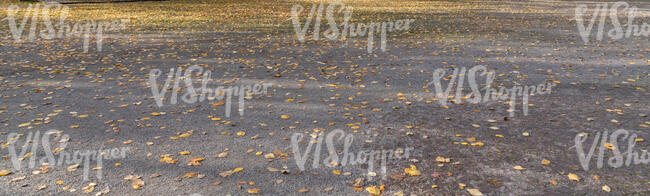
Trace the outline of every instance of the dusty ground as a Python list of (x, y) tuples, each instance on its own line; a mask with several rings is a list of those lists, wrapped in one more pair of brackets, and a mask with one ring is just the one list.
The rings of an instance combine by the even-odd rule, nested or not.
[[(130, 147), (124, 158), (103, 160), (101, 169), (94, 160), (87, 166), (101, 170), (101, 179), (92, 170), (89, 181), (83, 178), (84, 163), (75, 171), (68, 171), (69, 164), (30, 168), (27, 162), (33, 157), (40, 159), (47, 155), (41, 146), (23, 161), (21, 170), (12, 165), (10, 147), (2, 146), (0, 169), (12, 172), (0, 178), (0, 195), (82, 195), (90, 183), (96, 183), (90, 194), (108, 189), (110, 195), (244, 195), (257, 191), (263, 195), (368, 195), (374, 185), (385, 195), (470, 195), (469, 190), (478, 189), (483, 195), (646, 195), (650, 193), (649, 164), (641, 164), (612, 168), (606, 162), (603, 168), (595, 168), (597, 155), (592, 158), (589, 171), (582, 168), (574, 144), (576, 134), (626, 129), (644, 139), (636, 144), (635, 151), (641, 153), (648, 148), (649, 78), (648, 36), (584, 43), (579, 36), (573, 12), (578, 4), (594, 6), (594, 2), (522, 1), (424, 1), (386, 2), (366, 1), (344, 2), (354, 8), (353, 22), (416, 20), (408, 31), (390, 34), (386, 51), (366, 52), (366, 38), (357, 38), (344, 41), (297, 41), (290, 19), (291, 5), (300, 4), (309, 9), (309, 1), (252, 2), (232, 1), (168, 1), (130, 3), (70, 5), (70, 23), (92, 20), (131, 19), (126, 29), (106, 34), (102, 51), (91, 48), (84, 54), (80, 37), (15, 43), (9, 30), (2, 27), (0, 39), (0, 142), (6, 144), (11, 133), (24, 134), (15, 145), (19, 153), (29, 133), (54, 129), (70, 136), (65, 152)], [(509, 115), (506, 101), (440, 105), (429, 82), (435, 69), (469, 68), (482, 64), (497, 74), (494, 85), (508, 87), (555, 83), (551, 94), (530, 96), (528, 116), (523, 114), (521, 99), (517, 99), (514, 116)], [(238, 101), (234, 101), (231, 117), (225, 117), (225, 106), (215, 101), (156, 105), (149, 83), (149, 73), (153, 68), (164, 71), (159, 84), (171, 68), (181, 69), (196, 64), (212, 71), (212, 87), (259, 83), (272, 84), (267, 93), (246, 98), (244, 116), (237, 112)], [(322, 144), (321, 163), (315, 168), (311, 165), (315, 152), (309, 152), (304, 172), (299, 170), (290, 140), (294, 133), (329, 133), (338, 128), (355, 137), (349, 151), (413, 149), (405, 159), (388, 159), (386, 179), (378, 169), (375, 177), (368, 177), (368, 164), (326, 167), (327, 144)], [(125, 176), (138, 175), (145, 184), (135, 188)], [(632, 0), (628, 3), (648, 11), (650, 3)], [(2, 18), (7, 17), (6, 8), (13, 3), (24, 8), (27, 4), (3, 2)], [(647, 16), (636, 18), (636, 24), (650, 23)], [(219, 175), (236, 168), (244, 169), (225, 177)], [(195, 158), (204, 158), (199, 165), (187, 165)], [(343, 140), (336, 140), (335, 149), (343, 150)], [(421, 175), (404, 171), (414, 165)], [(627, 149), (627, 141), (619, 140), (621, 149)], [(591, 147), (593, 137), (589, 137), (584, 148)], [(605, 163), (614, 151), (606, 150)], [(214, 157), (223, 152), (229, 152), (225, 158)], [(570, 174), (580, 177), (578, 181), (569, 179)], [(465, 94), (471, 92), (465, 80)], [(299, 150), (305, 151), (307, 144), (302, 143)], [(0, 25), (9, 27), (5, 19)]]

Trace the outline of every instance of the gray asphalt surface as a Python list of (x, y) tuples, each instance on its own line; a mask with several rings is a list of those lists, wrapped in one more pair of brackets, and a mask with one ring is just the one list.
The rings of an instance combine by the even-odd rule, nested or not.
[[(582, 43), (570, 14), (530, 14), (523, 16), (500, 14), (492, 9), (474, 14), (486, 19), (459, 18), (446, 24), (455, 28), (430, 33), (400, 34), (390, 38), (387, 52), (377, 50), (372, 54), (367, 53), (364, 39), (334, 42), (320, 41), (297, 42), (293, 34), (273, 35), (258, 32), (242, 33), (219, 33), (165, 32), (146, 34), (132, 33), (109, 36), (105, 41), (103, 50), (82, 53), (80, 39), (39, 40), (32, 43), (12, 43), (10, 35), (4, 35), (0, 49), (0, 142), (7, 143), (9, 133), (24, 133), (16, 145), (19, 153), (28, 133), (54, 129), (70, 136), (65, 152), (107, 149), (128, 147), (125, 158), (103, 160), (101, 180), (92, 170), (89, 181), (83, 179), (84, 163), (75, 171), (67, 171), (69, 164), (54, 166), (46, 173), (32, 174), (41, 167), (28, 168), (26, 157), (20, 170), (13, 168), (8, 147), (1, 150), (0, 170), (11, 170), (11, 174), (0, 177), (0, 195), (82, 195), (87, 184), (96, 183), (91, 195), (108, 188), (110, 195), (248, 195), (247, 191), (256, 188), (264, 195), (368, 195), (367, 187), (384, 185), (382, 194), (451, 195), (469, 195), (467, 189), (478, 189), (485, 195), (646, 195), (650, 193), (649, 164), (596, 168), (593, 160), (589, 171), (582, 170), (574, 145), (575, 134), (625, 129), (645, 139), (634, 148), (640, 153), (648, 147), (649, 77), (648, 37), (633, 37), (620, 40)], [(489, 101), (476, 104), (450, 104), (444, 109), (435, 98), (433, 86), (427, 86), (435, 69), (470, 68), (477, 65), (486, 66), (497, 74), (495, 86), (534, 85), (551, 82), (556, 84), (550, 94), (531, 96), (528, 114), (524, 116), (519, 98), (514, 117), (509, 116), (505, 101)], [(211, 87), (260, 83), (271, 84), (266, 94), (253, 96), (245, 101), (244, 116), (236, 112), (239, 101), (233, 100), (231, 117), (225, 117), (225, 106), (215, 101), (170, 104), (168, 99), (161, 108), (156, 105), (149, 83), (149, 70), (160, 69), (164, 74), (158, 81), (159, 85), (171, 68), (186, 68), (196, 64), (212, 71)], [(413, 147), (408, 158), (387, 160), (387, 178), (378, 171), (376, 177), (368, 178), (368, 164), (327, 167), (323, 160), (327, 153), (326, 144), (322, 145), (321, 162), (316, 169), (312, 166), (313, 152), (309, 153), (305, 170), (300, 172), (292, 153), (291, 138), (294, 133), (303, 133), (307, 139), (314, 132), (328, 133), (340, 129), (355, 137), (350, 151), (385, 150)], [(124, 178), (130, 175), (140, 175), (145, 184), (137, 190)], [(414, 31), (426, 32), (437, 27), (415, 20)], [(421, 176), (410, 176), (403, 171), (411, 165), (417, 166)], [(490, 25), (472, 25), (472, 23), (498, 23), (505, 27), (490, 29)], [(165, 153), (178, 162), (171, 164), (160, 161)], [(236, 168), (244, 169), (224, 178), (219, 174)], [(47, 153), (40, 147), (32, 156), (41, 159)], [(188, 165), (191, 158), (205, 158), (199, 165)], [(580, 181), (572, 181), (566, 176), (570, 173), (580, 176)], [(364, 181), (361, 189), (355, 189), (355, 180), (360, 178)], [(343, 150), (343, 140), (336, 140), (335, 149)], [(572, 10), (573, 4), (562, 5), (556, 9)], [(436, 161), (436, 157), (451, 158), (449, 163)], [(638, 7), (649, 8), (649, 3), (635, 2)], [(229, 152), (226, 158), (215, 158), (221, 152)], [(275, 152), (274, 159), (265, 158), (266, 154)], [(191, 172), (198, 172), (196, 176), (182, 177)], [(612, 190), (608, 193), (601, 189), (606, 185)], [(481, 141), (483, 145), (462, 145)], [(8, 182), (24, 175), (24, 180)], [(541, 164), (542, 159), (550, 161), (548, 165)], [(96, 161), (91, 161), (90, 167), (96, 167)], [(465, 93), (472, 92), (466, 84)], [(514, 166), (526, 168), (520, 172)], [(287, 171), (272, 171), (269, 167)], [(612, 155), (608, 150), (605, 161)], [(189, 155), (178, 154), (189, 150)]]

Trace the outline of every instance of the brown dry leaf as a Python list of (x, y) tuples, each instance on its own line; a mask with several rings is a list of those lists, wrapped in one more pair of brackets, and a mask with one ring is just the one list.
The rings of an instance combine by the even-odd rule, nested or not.
[(229, 176), (235, 173), (231, 170), (227, 170), (229, 171), (226, 171), (219, 173), (220, 176), (224, 178)]
[(141, 178), (141, 176), (139, 175), (129, 175), (125, 177), (124, 180), (128, 180), (131, 181), (131, 185), (133, 189), (138, 190), (143, 186), (145, 185), (145, 182), (139, 178)]
[(197, 166), (202, 164), (200, 162), (206, 159), (199, 157), (194, 158), (190, 159), (190, 163), (189, 161), (188, 166)]
[(239, 172), (243, 170), (243, 168), (235, 168), (234, 170), (226, 171), (220, 173), (219, 175), (224, 178), (229, 176), (235, 173)]
[(200, 173), (196, 172), (190, 172), (186, 173), (183, 177), (184, 178), (193, 178), (195, 177)]
[(264, 155), (264, 158), (269, 159), (274, 159), (275, 157), (275, 155), (271, 153)]
[(225, 104), (225, 102), (226, 101), (222, 100), (218, 102), (210, 105), (214, 106), (213, 107), (221, 106)]
[(364, 178), (359, 178), (355, 179), (353, 186), (353, 187), (358, 188), (362, 188), (364, 185)]
[(398, 173), (394, 173), (390, 175), (390, 178), (396, 180), (401, 180), (405, 178), (406, 176), (406, 175)]
[(163, 158), (158, 161), (170, 164), (176, 164), (178, 160), (179, 159), (174, 159), (168, 156), (164, 156)]

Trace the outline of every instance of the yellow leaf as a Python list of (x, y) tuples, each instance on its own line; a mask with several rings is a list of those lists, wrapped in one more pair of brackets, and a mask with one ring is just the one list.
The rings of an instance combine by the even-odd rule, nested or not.
[(288, 119), (291, 117), (288, 115), (281, 115), (281, 118), (284, 119)]
[(615, 150), (617, 148), (611, 144), (612, 143), (606, 142), (604, 145), (605, 147), (611, 150)]
[(551, 162), (549, 160), (543, 159), (541, 162), (542, 165), (549, 165)]
[(188, 151), (183, 151), (178, 153), (181, 155), (188, 155), (191, 153)]
[(184, 178), (193, 178), (198, 175), (198, 172), (190, 172), (186, 173), (183, 177)]
[(184, 138), (191, 136), (193, 134), (191, 133), (185, 133), (178, 136)]
[(244, 136), (247, 134), (245, 132), (241, 131), (240, 131), (236, 133), (238, 136)]
[(236, 173), (241, 171), (245, 169), (243, 168), (235, 168), (233, 171), (233, 173)]
[(436, 160), (437, 162), (446, 163), (450, 162), (450, 158), (446, 158), (438, 156), (437, 158), (436, 156)]
[(575, 181), (579, 181), (579, 178), (576, 174), (570, 173), (569, 172), (568, 177), (569, 179)]
[(336, 175), (340, 175), (341, 173), (341, 172), (337, 170), (335, 170), (331, 171)]
[(170, 164), (176, 164), (177, 160), (178, 159), (174, 159), (167, 156), (166, 156), (158, 161), (163, 162)]
[(366, 189), (364, 189), (372, 195), (379, 195), (381, 194), (379, 189), (375, 186), (370, 186), (372, 187), (366, 187)]
[(19, 129), (21, 127), (25, 127), (30, 125), (32, 123), (30, 122), (26, 122), (28, 123), (23, 123), (18, 125)]
[(26, 154), (23, 156), (23, 159), (29, 157), (33, 155), (33, 152), (30, 152)]
[(517, 165), (518, 166), (514, 166), (513, 168), (520, 171), (523, 170), (524, 170), (526, 169), (521, 166)]
[(250, 194), (258, 194), (260, 192), (258, 188), (252, 188), (254, 189), (249, 189), (246, 191)]
[(0, 170), (0, 176), (4, 176), (8, 175), (12, 173), (12, 171), (4, 170)]
[(410, 165), (410, 168), (405, 168), (404, 171), (411, 176), (417, 176), (421, 175), (420, 171), (418, 170), (417, 169), (415, 165)]

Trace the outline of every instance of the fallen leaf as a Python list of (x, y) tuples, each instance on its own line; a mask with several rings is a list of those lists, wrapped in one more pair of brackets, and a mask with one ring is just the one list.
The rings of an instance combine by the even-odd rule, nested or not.
[(611, 188), (609, 186), (605, 185), (603, 187), (602, 185), (602, 190), (607, 191), (605, 192), (610, 192), (611, 190)]
[(250, 194), (258, 194), (260, 192), (258, 188), (252, 188), (254, 189), (249, 189), (246, 191)]
[(579, 181), (579, 178), (576, 174), (570, 173), (569, 172), (568, 177), (569, 179), (575, 181)]
[(475, 196), (482, 196), (483, 194), (477, 189), (467, 189), (468, 193), (470, 193), (470, 195)]
[(0, 172), (0, 176), (4, 176), (8, 175), (12, 173), (12, 171), (5, 170), (1, 170)]
[(381, 194), (379, 188), (378, 190), (377, 186), (369, 186), (371, 187), (366, 187), (366, 189), (364, 189), (372, 195), (379, 195)]
[(415, 165), (410, 165), (410, 168), (405, 168), (404, 171), (411, 176), (417, 176), (421, 175), (420, 171), (418, 170), (417, 169)]

